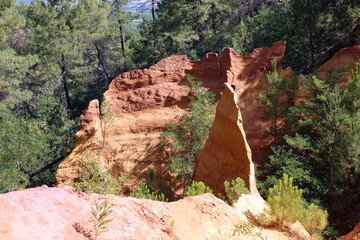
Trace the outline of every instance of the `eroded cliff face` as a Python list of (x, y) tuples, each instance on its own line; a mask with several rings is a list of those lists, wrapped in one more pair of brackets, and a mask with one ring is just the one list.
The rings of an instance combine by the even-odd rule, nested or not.
[(259, 93), (263, 91), (263, 86), (267, 83), (266, 78), (266, 73), (272, 70), (270, 60), (276, 60), (277, 64), (277, 70), (280, 71), (283, 61), (286, 46), (286, 42), (274, 42), (271, 48), (261, 48), (255, 49), (251, 54), (247, 54), (244, 56), (239, 55), (233, 50), (229, 48), (224, 49), (221, 65), (222, 73), (222, 77), (235, 88), (235, 91), (239, 98), (238, 105), (241, 110), (246, 137), (252, 151), (252, 160), (256, 163), (262, 163), (266, 160), (261, 157), (261, 153), (268, 150), (273, 138), (268, 134), (263, 133), (268, 127), (269, 118), (264, 115), (265, 105), (260, 102)]
[(90, 149), (92, 154), (98, 156), (97, 160), (104, 169), (111, 170), (114, 176), (127, 176), (126, 186), (130, 189), (138, 184), (140, 180), (148, 178), (149, 169), (153, 169), (155, 177), (161, 177), (169, 162), (169, 153), (158, 147), (160, 133), (166, 131), (170, 121), (176, 122), (185, 114), (189, 100), (187, 86), (186, 74), (191, 74), (199, 81), (203, 81), (203, 86), (220, 96), (224, 83), (220, 77), (220, 67), (217, 55), (209, 53), (200, 61), (189, 61), (186, 56), (172, 56), (161, 61), (148, 69), (131, 71), (122, 74), (112, 81), (108, 91), (104, 94), (115, 116), (109, 119), (105, 113), (100, 113), (98, 100), (91, 101), (81, 118), (81, 129), (76, 135), (76, 146), (72, 152), (59, 166), (55, 176), (57, 186), (72, 186), (74, 182), (78, 180), (80, 175), (79, 162)]
[[(55, 176), (57, 186), (72, 186), (74, 182), (78, 180), (80, 175), (79, 163), (88, 150), (99, 157), (98, 162), (106, 169), (112, 171), (115, 176), (127, 176), (126, 186), (130, 189), (138, 184), (140, 180), (148, 178), (148, 170), (153, 169), (155, 178), (161, 178), (168, 165), (170, 154), (158, 147), (160, 133), (165, 131), (170, 121), (176, 122), (186, 113), (189, 100), (186, 78), (186, 74), (190, 74), (203, 83), (203, 87), (215, 93), (219, 99), (224, 89), (224, 81), (233, 86), (240, 100), (236, 103), (242, 112), (244, 129), (250, 146), (253, 150), (253, 161), (260, 162), (260, 154), (271, 141), (271, 137), (264, 135), (268, 120), (263, 114), (264, 105), (259, 101), (259, 93), (266, 81), (265, 76), (266, 72), (271, 70), (270, 60), (276, 60), (280, 69), (282, 62), (286, 42), (277, 42), (270, 48), (255, 49), (253, 53), (241, 56), (228, 47), (224, 49), (220, 70), (219, 60), (216, 54), (209, 53), (200, 61), (191, 61), (185, 56), (172, 56), (161, 61), (148, 69), (142, 70), (135, 70), (122, 74), (112, 81), (108, 90), (104, 95), (110, 104), (114, 114), (114, 118), (109, 120), (100, 112), (97, 100), (91, 102), (81, 118), (81, 129), (76, 135), (76, 146), (70, 155), (59, 166)], [(249, 160), (245, 160), (243, 169), (249, 168)], [(239, 111), (235, 109), (233, 114), (237, 115)], [(247, 148), (240, 151), (248, 152)], [(245, 170), (246, 174), (251, 172)]]
[(247, 142), (240, 109), (238, 106), (238, 97), (234, 90), (229, 83), (225, 83), (225, 88), (222, 96), (217, 106), (215, 118), (209, 133), (209, 138), (206, 143), (197, 160), (194, 175), (194, 181), (202, 181), (205, 185), (210, 187), (216, 194), (220, 193), (224, 194), (224, 188), (223, 184), (218, 184), (223, 182), (233, 180), (240, 176), (243, 179), (251, 194), (260, 197), (256, 185), (254, 170), (254, 165), (252, 161), (251, 150)]

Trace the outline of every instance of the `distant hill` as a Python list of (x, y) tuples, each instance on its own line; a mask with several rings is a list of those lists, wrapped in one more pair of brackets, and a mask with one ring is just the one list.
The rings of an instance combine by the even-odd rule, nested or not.
[[(128, 3), (124, 8), (125, 11), (139, 13), (146, 11), (151, 11), (151, 0), (135, 0), (133, 1), (128, 1)], [(155, 4), (157, 7), (157, 3), (161, 1), (162, 0), (155, 0)]]
[[(149, 10), (147, 11), (151, 11), (151, 0), (129, 0), (127, 5), (124, 8), (124, 10), (130, 12), (139, 13)], [(17, 0), (17, 4), (22, 4), (20, 3), (29, 4), (31, 3), (31, 0)], [(155, 0), (156, 4), (161, 1), (162, 0)]]

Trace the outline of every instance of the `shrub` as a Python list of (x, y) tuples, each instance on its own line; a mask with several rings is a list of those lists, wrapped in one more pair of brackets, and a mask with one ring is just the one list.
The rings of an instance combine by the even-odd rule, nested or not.
[(188, 187), (187, 192), (187, 196), (195, 196), (200, 195), (206, 193), (212, 193), (212, 191), (209, 187), (205, 186), (206, 185), (202, 182), (199, 182), (193, 181), (191, 185), (191, 186)]
[(292, 222), (296, 221), (299, 217), (299, 214), (303, 208), (304, 202), (302, 198), (302, 190), (300, 190), (295, 186), (292, 185), (294, 179), (286, 174), (284, 174), (282, 180), (280, 178), (278, 185), (276, 185), (272, 188), (270, 188), (267, 200), (271, 207), (276, 218), (276, 224), (281, 227), (284, 221), (284, 220)]
[(107, 219), (108, 217), (113, 211), (112, 209), (113, 205), (108, 203), (107, 199), (106, 199), (100, 204), (97, 202), (95, 202), (95, 208), (93, 207), (91, 208), (91, 212), (92, 216), (91, 220), (93, 223), (93, 228), (92, 233), (93, 231), (95, 236), (94, 239), (96, 240), (100, 234), (105, 232), (109, 230), (108, 229), (106, 225), (107, 224), (113, 220), (114, 219)]
[(137, 189), (132, 191), (130, 195), (131, 197), (145, 199), (149, 199), (157, 201), (165, 201), (167, 202), (168, 200), (162, 192), (160, 195), (155, 195), (155, 193), (150, 191), (145, 183), (141, 181), (138, 186)]
[(325, 229), (327, 225), (327, 221), (328, 215), (327, 211), (324, 211), (314, 204), (310, 204), (308, 208), (303, 211), (302, 219), (300, 219), (300, 221), (306, 230), (309, 232), (311, 236), (315, 233)]
[(245, 185), (244, 180), (239, 177), (235, 178), (237, 179), (231, 181), (231, 183), (227, 181), (224, 182), (225, 192), (227, 201), (231, 204), (234, 204), (242, 194), (249, 194), (249, 191)]
[(109, 134), (114, 130), (113, 127), (115, 126), (111, 126), (111, 124), (114, 120), (115, 119), (115, 115), (111, 105), (110, 103), (104, 95), (101, 103), (100, 110), (100, 116), (102, 127), (101, 125), (102, 131), (102, 135), (103, 139), (102, 148), (104, 148), (106, 139), (108, 134)]
[(117, 178), (113, 177), (110, 171), (103, 171), (99, 165), (96, 161), (97, 157), (88, 152), (85, 156), (85, 159), (82, 159), (80, 164), (81, 172), (80, 182), (74, 183), (75, 190), (88, 193), (107, 194), (112, 194), (119, 195), (123, 189), (122, 184), (126, 179), (126, 177), (119, 177)]
[(297, 187), (292, 185), (294, 179), (286, 174), (284, 174), (282, 180), (279, 180), (278, 184), (273, 187), (269, 189), (269, 194), (267, 200), (271, 207), (276, 218), (276, 222), (278, 226), (282, 226), (284, 221), (293, 222), (297, 220), (301, 222), (306, 230), (310, 233), (311, 236), (326, 228), (327, 224), (327, 219), (328, 215), (326, 211), (321, 210), (319, 207), (312, 203), (306, 208), (305, 206), (305, 202), (302, 197), (302, 190)]

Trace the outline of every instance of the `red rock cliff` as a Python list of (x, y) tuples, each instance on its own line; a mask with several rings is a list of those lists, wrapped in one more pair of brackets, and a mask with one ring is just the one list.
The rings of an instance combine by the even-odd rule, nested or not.
[(164, 170), (167, 166), (169, 159), (169, 154), (158, 147), (160, 133), (166, 130), (170, 121), (176, 122), (185, 113), (189, 100), (188, 96), (186, 74), (192, 74), (198, 81), (202, 81), (205, 88), (210, 89), (219, 96), (223, 88), (223, 82), (220, 76), (220, 67), (217, 55), (209, 53), (200, 61), (189, 61), (186, 56), (172, 56), (161, 61), (148, 69), (131, 71), (122, 74), (112, 81), (108, 90), (104, 94), (110, 104), (115, 116), (111, 121), (106, 122), (106, 118), (102, 118), (99, 109), (99, 104), (97, 100), (91, 101), (81, 118), (81, 129), (76, 135), (76, 146), (68, 157), (59, 165), (55, 177), (57, 186), (71, 186), (80, 177), (79, 161), (89, 150), (98, 157), (98, 161), (102, 167), (113, 172), (115, 176), (124, 175), (128, 177), (127, 186), (132, 189), (141, 179), (148, 178), (148, 170), (153, 168), (155, 177), (161, 177)]
[(243, 124), (249, 145), (253, 150), (253, 158), (255, 162), (259, 161), (261, 152), (272, 139), (263, 135), (267, 125), (267, 120), (263, 115), (264, 106), (260, 102), (258, 96), (265, 81), (265, 73), (270, 70), (270, 60), (276, 59), (280, 68), (285, 50), (285, 42), (277, 42), (270, 48), (255, 49), (253, 53), (241, 56), (231, 49), (225, 47), (220, 69), (219, 61), (216, 54), (209, 53), (200, 61), (189, 61), (186, 56), (172, 56), (161, 61), (148, 69), (131, 71), (122, 74), (112, 81), (108, 91), (104, 94), (112, 107), (115, 117), (111, 122), (106, 122), (100, 113), (97, 100), (91, 102), (81, 118), (81, 129), (76, 135), (77, 139), (76, 146), (70, 155), (58, 167), (55, 178), (58, 186), (71, 186), (79, 177), (79, 159), (83, 158), (88, 148), (94, 154), (99, 156), (98, 161), (104, 168), (112, 171), (115, 176), (124, 175), (128, 177), (127, 186), (132, 189), (142, 179), (148, 177), (148, 170), (153, 168), (155, 177), (161, 177), (169, 162), (169, 153), (158, 148), (160, 133), (166, 130), (170, 121), (176, 122), (186, 111), (189, 100), (185, 75), (190, 74), (196, 77), (196, 81), (202, 81), (205, 88), (216, 93), (219, 99), (224, 87), (224, 82), (228, 82), (235, 87), (235, 92), (239, 95), (238, 107), (242, 110)]

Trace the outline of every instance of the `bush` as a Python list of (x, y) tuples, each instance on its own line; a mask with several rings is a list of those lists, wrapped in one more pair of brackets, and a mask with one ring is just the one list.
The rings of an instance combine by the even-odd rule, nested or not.
[(212, 191), (209, 187), (205, 186), (206, 185), (202, 182), (199, 182), (193, 181), (191, 185), (191, 186), (188, 187), (187, 192), (187, 196), (195, 196), (200, 195), (206, 193), (212, 193)]
[(303, 216), (301, 220), (300, 218), (300, 221), (306, 230), (309, 232), (311, 236), (320, 231), (325, 229), (327, 225), (327, 221), (328, 215), (327, 211), (324, 211), (314, 204), (312, 204), (314, 203), (310, 204), (308, 208), (303, 210)]
[(155, 195), (155, 193), (150, 191), (145, 183), (141, 181), (138, 186), (137, 189), (132, 191), (130, 195), (132, 197), (142, 199), (149, 199), (157, 201), (162, 201), (167, 202), (168, 200), (162, 192), (160, 195)]
[(95, 201), (95, 208), (91, 206), (91, 212), (92, 216), (91, 220), (93, 223), (93, 229), (92, 231), (95, 235), (93, 239), (97, 239), (100, 234), (108, 231), (108, 227), (106, 225), (110, 222), (114, 220), (112, 219), (108, 219), (109, 215), (114, 211), (112, 209), (114, 205), (113, 204), (109, 204), (109, 203), (106, 198), (101, 204)]
[(328, 215), (326, 211), (321, 210), (319, 207), (312, 203), (306, 208), (305, 206), (305, 202), (302, 197), (302, 190), (297, 187), (292, 185), (294, 179), (286, 174), (284, 174), (282, 180), (279, 180), (278, 184), (273, 187), (269, 189), (269, 193), (267, 201), (270, 205), (276, 218), (276, 223), (279, 227), (283, 225), (284, 221), (293, 222), (297, 221), (301, 222), (306, 230), (312, 235), (326, 228), (327, 224), (327, 219)]
[(297, 186), (292, 186), (293, 178), (288, 176), (287, 174), (284, 174), (282, 180), (280, 179), (277, 185), (269, 189), (269, 193), (268, 196), (267, 201), (270, 205), (276, 218), (276, 223), (278, 226), (282, 226), (284, 221), (294, 222), (300, 217), (301, 211), (303, 208), (304, 202), (302, 198), (302, 190), (299, 190)]
[(81, 173), (80, 182), (74, 183), (74, 186), (78, 192), (79, 191), (88, 193), (107, 194), (112, 194), (119, 195), (123, 189), (122, 184), (126, 179), (126, 177), (119, 177), (117, 178), (113, 177), (110, 171), (103, 171), (99, 165), (96, 161), (97, 157), (88, 152), (85, 156), (85, 159), (81, 159), (81, 163), (79, 166), (81, 169)]
[(231, 183), (227, 181), (224, 182), (225, 192), (227, 201), (231, 204), (233, 204), (238, 200), (242, 193), (243, 194), (249, 194), (249, 191), (245, 185), (244, 180), (239, 177), (235, 178), (237, 179), (231, 181)]

